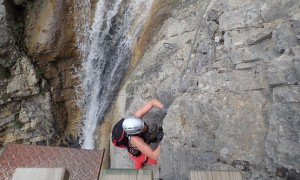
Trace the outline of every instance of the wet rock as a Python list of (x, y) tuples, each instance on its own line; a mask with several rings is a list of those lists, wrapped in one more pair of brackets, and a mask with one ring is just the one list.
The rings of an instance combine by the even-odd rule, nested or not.
[[(25, 21), (24, 34), (25, 37), (24, 42), (30, 56), (34, 58), (32, 60), (38, 67), (38, 74), (49, 83), (49, 88), (47, 90), (51, 91), (52, 100), (53, 114), (57, 122), (57, 130), (62, 134), (58, 135), (62, 137), (64, 133), (79, 136), (81, 124), (82, 112), (76, 101), (79, 97), (77, 96), (76, 91), (81, 88), (76, 89), (80, 81), (77, 70), (81, 68), (81, 66), (78, 43), (77, 38), (82, 37), (85, 32), (77, 32), (81, 26), (85, 26), (84, 20), (87, 20), (93, 13), (89, 14), (88, 16), (80, 17), (77, 10), (84, 7), (78, 7), (86, 3), (77, 3), (69, 1), (29, 1), (31, 9), (27, 12)], [(93, 10), (83, 9), (81, 9), (87, 13)], [(39, 91), (45, 91), (42, 87)]]
[[(56, 35), (59, 31), (61, 21), (61, 15), (63, 6), (63, 1), (54, 1), (56, 2), (48, 1), (42, 2), (32, 2), (32, 6), (37, 6), (31, 10), (27, 16), (31, 18), (26, 19), (26, 25), (24, 30), (26, 37), (25, 42), (28, 49), (29, 54), (36, 56), (40, 54), (49, 54), (52, 50), (52, 57), (56, 51), (54, 46), (57, 41)], [(34, 24), (39, 24), (37, 25)]]
[(79, 148), (81, 147), (79, 143), (79, 137), (75, 137), (71, 135), (66, 135), (68, 136), (65, 136), (61, 143), (61, 146), (64, 147)]

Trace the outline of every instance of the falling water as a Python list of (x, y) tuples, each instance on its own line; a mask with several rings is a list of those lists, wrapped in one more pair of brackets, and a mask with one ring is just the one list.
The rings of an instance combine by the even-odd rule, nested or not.
[[(81, 76), (82, 80), (82, 87), (84, 95), (84, 106), (85, 114), (83, 122), (82, 137), (82, 148), (87, 149), (91, 149), (95, 148), (93, 135), (97, 125), (102, 119), (105, 111), (112, 99), (115, 91), (129, 63), (131, 55), (131, 49), (132, 45), (136, 40), (141, 30), (147, 16), (153, 0), (131, 0), (127, 5), (125, 0), (100, 0), (97, 2), (95, 16), (90, 32), (86, 32), (88, 38), (82, 38), (80, 46), (83, 56), (83, 72)], [(83, 32), (87, 29), (84, 25)]]

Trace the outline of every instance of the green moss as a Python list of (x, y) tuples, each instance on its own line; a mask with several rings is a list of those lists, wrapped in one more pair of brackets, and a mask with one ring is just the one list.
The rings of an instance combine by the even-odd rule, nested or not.
[(22, 18), (23, 17), (17, 17), (15, 21), (15, 25), (14, 29), (15, 27), (15, 32), (19, 35), (23, 33), (24, 25)]
[(22, 140), (20, 139), (14, 142), (17, 144), (22, 144)]
[(5, 102), (7, 102), (9, 100), (9, 96), (7, 94), (3, 94), (0, 98), (2, 100)]
[(36, 68), (36, 73), (39, 78), (42, 78), (43, 77), (43, 73), (40, 69)]
[(28, 10), (32, 9), (33, 5), (32, 3), (27, 0), (26, 0), (22, 2), (21, 6), (26, 9)]
[(8, 69), (9, 68), (6, 68), (2, 66), (0, 66), (0, 79), (5, 79), (10, 77), (10, 73)]
[(13, 122), (15, 123), (15, 128), (17, 129), (21, 129), (23, 126), (25, 124), (20, 121), (17, 120)]

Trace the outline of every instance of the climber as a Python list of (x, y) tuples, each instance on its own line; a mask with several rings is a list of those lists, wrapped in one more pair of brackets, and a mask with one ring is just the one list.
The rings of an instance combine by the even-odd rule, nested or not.
[[(142, 120), (143, 116), (149, 112), (153, 107), (160, 108), (163, 112), (167, 113), (167, 109), (160, 101), (156, 99), (152, 99), (130, 116), (128, 118), (122, 119), (115, 126), (113, 130), (113, 137), (114, 135), (114, 130), (116, 133), (117, 126), (122, 123), (122, 129), (126, 132), (127, 136), (126, 141), (122, 140), (124, 145), (128, 152), (129, 157), (134, 160), (134, 169), (141, 169), (145, 163), (148, 164), (157, 164), (157, 160), (160, 153), (160, 145), (154, 150), (149, 146), (151, 139), (149, 138), (149, 134), (148, 130), (149, 128), (146, 123)], [(158, 138), (159, 142), (162, 138), (162, 128), (160, 134)], [(114, 145), (117, 141), (113, 138)], [(123, 134), (122, 137), (124, 140)]]

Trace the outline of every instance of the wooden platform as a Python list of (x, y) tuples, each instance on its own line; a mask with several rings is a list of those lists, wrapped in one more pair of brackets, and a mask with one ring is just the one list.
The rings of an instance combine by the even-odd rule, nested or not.
[(28, 167), (24, 168), (17, 168), (13, 176), (13, 179), (11, 180), (69, 180), (69, 176), (67, 170), (64, 168), (37, 168)]
[(124, 169), (102, 169), (101, 172), (100, 176), (100, 180), (153, 180), (152, 171), (150, 170), (142, 170)]
[(190, 175), (191, 179), (192, 180), (243, 180), (242, 177), (241, 172), (237, 171), (191, 171)]

